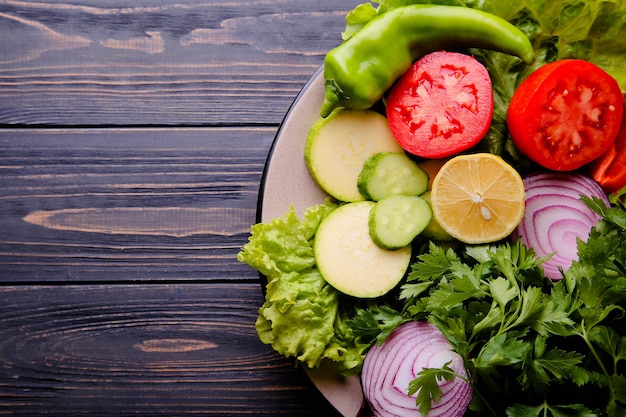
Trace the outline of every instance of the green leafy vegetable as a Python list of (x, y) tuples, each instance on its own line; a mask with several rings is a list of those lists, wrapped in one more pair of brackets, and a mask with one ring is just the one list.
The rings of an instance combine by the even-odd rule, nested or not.
[(261, 341), (272, 346), (277, 352), (287, 357), (293, 357), (310, 367), (317, 367), (324, 358), (338, 362), (339, 369), (346, 374), (358, 372), (362, 363), (364, 346), (357, 346), (351, 329), (347, 324), (347, 318), (353, 313), (351, 304), (345, 301), (340, 303), (341, 295), (323, 279), (316, 266), (312, 246), (312, 239), (321, 220), (338, 206), (329, 202), (308, 209), (300, 222), (292, 206), (285, 217), (254, 225), (248, 242), (238, 254), (238, 260), (248, 264), (266, 276), (268, 280), (265, 302), (260, 309), (256, 324), (256, 328)]
[(438, 402), (442, 394), (442, 390), (439, 383), (444, 380), (449, 382), (454, 380), (457, 376), (454, 371), (449, 367), (450, 361), (439, 368), (424, 368), (418, 373), (418, 377), (409, 384), (408, 393), (409, 396), (416, 394), (416, 403), (421, 414), (426, 416), (431, 408), (431, 404)]
[(356, 316), (347, 323), (355, 332), (363, 343), (370, 345), (375, 342), (380, 345), (391, 333), (397, 327), (401, 324), (409, 320), (390, 307), (382, 306), (358, 310)]
[(529, 406), (517, 404), (507, 410), (506, 417), (545, 417), (549, 416), (556, 417), (598, 417), (599, 415), (579, 404), (575, 404), (567, 406), (552, 406), (545, 404), (534, 406)]

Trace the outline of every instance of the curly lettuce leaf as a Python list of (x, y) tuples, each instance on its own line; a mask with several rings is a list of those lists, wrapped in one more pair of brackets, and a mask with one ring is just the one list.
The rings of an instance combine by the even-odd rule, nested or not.
[(363, 360), (362, 347), (356, 346), (352, 331), (347, 325), (346, 316), (350, 314), (350, 304), (340, 300), (341, 294), (325, 281), (316, 267), (312, 243), (313, 237), (322, 219), (338, 205), (328, 202), (309, 208), (300, 220), (291, 206), (285, 217), (254, 225), (248, 242), (237, 255), (238, 260), (251, 266), (267, 277), (266, 296), (255, 325), (260, 340), (285, 357), (293, 357), (310, 368), (318, 367), (323, 359), (329, 359), (338, 363), (338, 369), (346, 374), (358, 372)]
[(594, 0), (590, 1), (562, 0), (522, 0), (514, 2), (467, 0), (466, 5), (492, 13), (512, 22), (523, 30), (531, 39), (540, 59), (534, 64), (535, 68), (543, 64), (557, 59), (578, 58), (590, 61), (606, 70), (617, 80), (624, 92), (626, 89), (626, 2), (622, 0)]
[(339, 297), (336, 291), (325, 282), (317, 269), (312, 269), (302, 273), (293, 272), (281, 274), (270, 281), (267, 286), (267, 294), (265, 303), (261, 306), (255, 326), (261, 341), (266, 344), (270, 344), (277, 352), (287, 357), (294, 357), (310, 367), (317, 367), (325, 356), (325, 352), (334, 335), (334, 324), (338, 309)]
[(315, 263), (313, 250), (310, 240), (313, 236), (321, 220), (329, 211), (333, 210), (336, 206), (331, 203), (315, 206), (307, 210), (302, 221), (299, 220), (292, 206), (284, 217), (275, 219), (268, 223), (259, 223), (251, 227), (251, 236), (248, 243), (244, 246), (237, 256), (238, 260), (247, 264), (269, 278), (279, 275), (285, 272), (297, 272), (313, 267)]

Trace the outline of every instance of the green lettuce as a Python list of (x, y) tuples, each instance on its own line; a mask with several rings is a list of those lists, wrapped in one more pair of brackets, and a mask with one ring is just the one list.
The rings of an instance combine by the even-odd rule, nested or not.
[(347, 325), (347, 320), (353, 313), (351, 304), (342, 299), (342, 295), (325, 281), (316, 266), (312, 244), (312, 240), (320, 222), (328, 213), (338, 206), (328, 200), (326, 203), (309, 208), (300, 221), (292, 206), (284, 217), (252, 226), (249, 241), (237, 255), (238, 261), (246, 263), (267, 277), (265, 303), (261, 306), (255, 326), (261, 341), (286, 357), (292, 357), (311, 368), (317, 368), (324, 359), (335, 361), (339, 370), (346, 375), (359, 372), (364, 357), (362, 352), (363, 348), (357, 345), (351, 329)]

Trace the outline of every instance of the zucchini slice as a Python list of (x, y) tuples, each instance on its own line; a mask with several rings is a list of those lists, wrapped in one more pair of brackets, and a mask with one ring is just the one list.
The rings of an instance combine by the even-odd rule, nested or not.
[(332, 286), (341, 292), (354, 297), (363, 298), (374, 298), (384, 295), (395, 287), (404, 276), (409, 266), (411, 255), (411, 245), (394, 251), (385, 250), (376, 245), (370, 236), (368, 223), (371, 210), (376, 203), (369, 201), (362, 201), (346, 204), (331, 212), (320, 224), (316, 233), (314, 243), (314, 250), (317, 266), (324, 279)]
[(366, 160), (375, 153), (387, 151), (394, 152), (404, 152), (389, 129), (385, 116), (370, 110), (354, 110), (338, 109), (325, 119), (321, 118), (313, 125), (308, 134), (306, 142), (304, 155), (307, 166), (311, 175), (316, 182), (326, 193), (340, 201), (351, 202), (364, 200), (357, 187), (358, 177)]

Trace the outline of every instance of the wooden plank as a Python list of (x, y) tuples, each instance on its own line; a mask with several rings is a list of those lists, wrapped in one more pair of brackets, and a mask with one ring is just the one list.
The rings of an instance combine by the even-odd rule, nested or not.
[(236, 254), (246, 241), (251, 226), (256, 220), (255, 208), (264, 163), (276, 131), (273, 127), (244, 128), (99, 129), (0, 129), (0, 282), (90, 282), (119, 281), (256, 279), (256, 275), (235, 261)]
[(322, 62), (325, 52), (341, 43), (340, 33), (345, 26), (345, 13), (362, 1), (358, 0), (275, 1), (255, 0), (215, 1), (193, 0), (178, 1), (154, 0), (127, 4), (80, 0), (70, 3), (25, 0), (0, 2), (0, 124), (27, 125), (181, 125), (276, 124), (280, 121), (298, 92)]
[(255, 415), (291, 415), (332, 416), (336, 414), (302, 372), (294, 368), (293, 362), (281, 357), (258, 340), (254, 326), (256, 311), (263, 301), (260, 286), (253, 284), (188, 284), (184, 285), (35, 286), (0, 287), (0, 414), (45, 415), (161, 415), (168, 416), (193, 414), (214, 415), (248, 414)]

